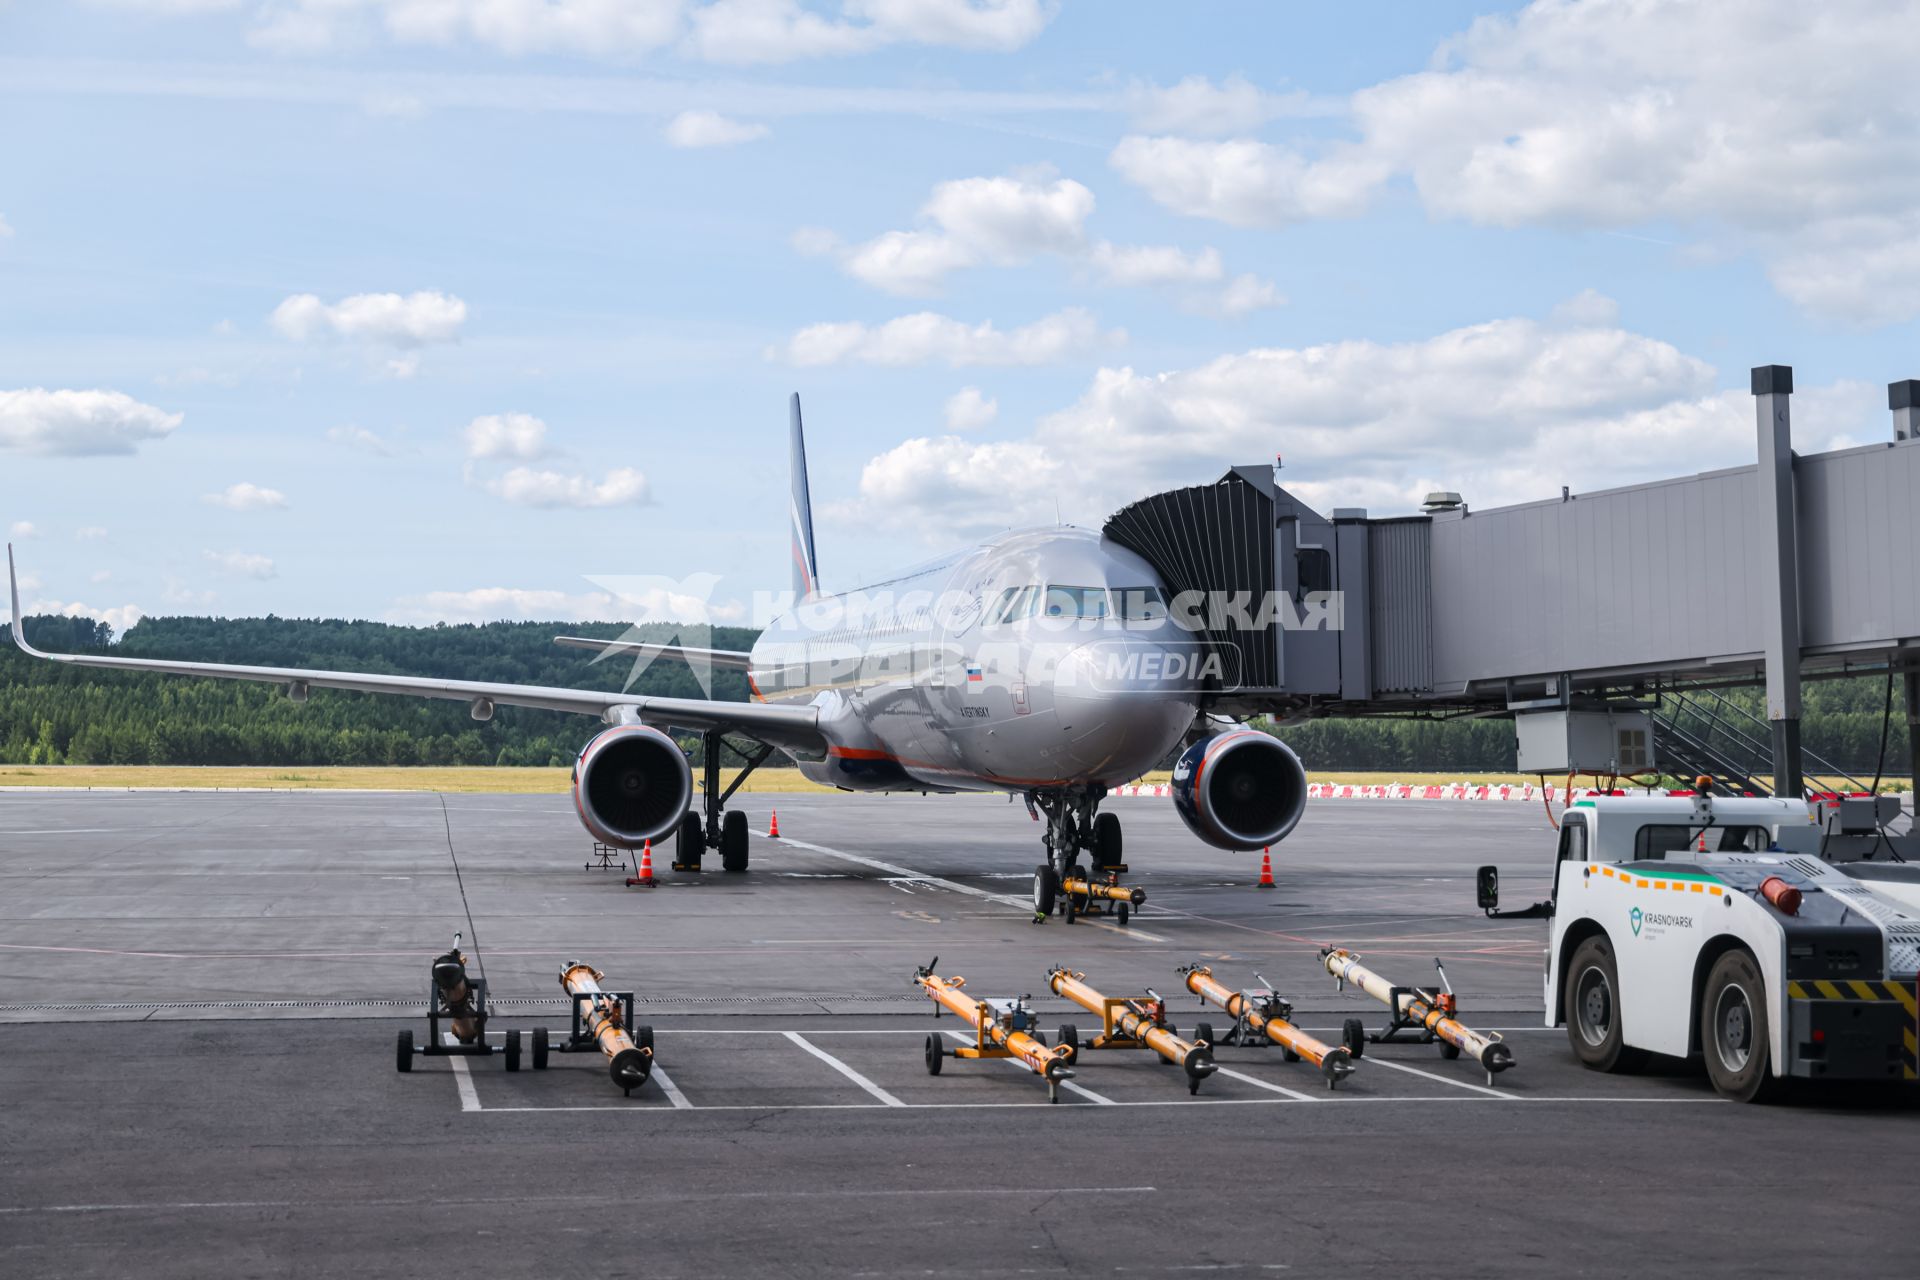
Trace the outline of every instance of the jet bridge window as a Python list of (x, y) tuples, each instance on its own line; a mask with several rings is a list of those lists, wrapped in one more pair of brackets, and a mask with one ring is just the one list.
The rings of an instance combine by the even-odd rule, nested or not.
[(1050, 585), (1046, 592), (1044, 614), (1050, 618), (1078, 618), (1103, 619), (1110, 613), (1105, 589), (1101, 587)]
[(1770, 838), (1765, 827), (1736, 825), (1703, 827), (1680, 824), (1647, 824), (1635, 831), (1634, 860), (1664, 860), (1670, 855), (1698, 851), (1702, 834), (1706, 836), (1706, 849), (1711, 852), (1758, 852), (1768, 849)]

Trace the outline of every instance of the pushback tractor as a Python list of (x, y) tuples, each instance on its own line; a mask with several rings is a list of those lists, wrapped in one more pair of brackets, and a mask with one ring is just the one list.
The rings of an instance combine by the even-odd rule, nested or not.
[[(1900, 808), (1895, 797), (1864, 797), (1810, 811), (1803, 800), (1699, 795), (1678, 797), (1601, 797), (1576, 803), (1562, 817), (1543, 993), (1549, 1026), (1565, 1024), (1573, 1054), (1594, 1071), (1629, 1071), (1652, 1054), (1701, 1059), (1716, 1090), (1732, 1100), (1755, 1101), (1777, 1094), (1790, 1081), (1916, 1083), (1920, 1068), (1920, 842), (1887, 829)], [(1479, 904), (1491, 913), (1497, 905), (1497, 886), (1483, 868)]]

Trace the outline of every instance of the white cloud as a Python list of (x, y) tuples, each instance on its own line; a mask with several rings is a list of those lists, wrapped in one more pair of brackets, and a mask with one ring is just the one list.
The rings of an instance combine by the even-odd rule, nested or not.
[(1759, 256), (1778, 290), (1809, 311), (1849, 323), (1881, 324), (1920, 316), (1920, 167), (1889, 159), (1920, 151), (1920, 101), (1884, 87), (1905, 82), (1920, 46), (1920, 28), (1909, 5), (1866, 0), (1809, 5), (1787, 0), (1539, 0), (1517, 14), (1486, 17), (1440, 47), (1430, 69), (1362, 89), (1349, 100), (1352, 137), (1321, 146), (1279, 147), (1244, 139), (1215, 143), (1143, 135), (1125, 138), (1111, 155), (1114, 167), (1171, 209), (1241, 225), (1260, 226), (1355, 213), (1390, 178), (1409, 180), (1429, 214), (1487, 225), (1589, 228), (1667, 227)]
[(1243, 274), (1236, 277), (1215, 294), (1198, 298), (1198, 308), (1229, 317), (1240, 317), (1253, 311), (1283, 305), (1286, 300), (1271, 281), (1249, 274)]
[[(1023, 175), (961, 179), (939, 183), (920, 212), (924, 229), (886, 232), (873, 240), (839, 250), (845, 272), (885, 292), (914, 296), (936, 292), (952, 271), (981, 264), (1018, 265), (1044, 253), (1076, 254), (1084, 248), (1084, 222), (1096, 207), (1093, 192), (1078, 182), (1037, 172)], [(813, 229), (795, 235), (802, 252), (830, 252), (838, 242)]]
[(106, 528), (98, 526), (85, 526), (76, 530), (75, 535), (76, 540), (85, 541), (101, 541), (107, 538), (109, 532)]
[(395, 293), (350, 295), (331, 305), (312, 294), (291, 295), (280, 303), (269, 318), (274, 328), (291, 339), (305, 341), (329, 337), (410, 346), (454, 341), (465, 321), (468, 307), (461, 298), (435, 291), (420, 291), (405, 296)]
[(1211, 248), (1192, 254), (1173, 246), (1120, 246), (1104, 241), (1094, 245), (1087, 262), (1105, 282), (1125, 286), (1187, 284), (1218, 281), (1225, 275), (1220, 253)]
[(976, 387), (968, 386), (947, 399), (944, 408), (945, 423), (949, 431), (964, 432), (978, 429), (991, 423), (999, 413), (997, 400), (986, 396)]
[(328, 428), (326, 438), (332, 443), (382, 456), (394, 456), (398, 451), (396, 447), (376, 433), (356, 425), (347, 424)]
[(1216, 84), (1203, 75), (1190, 75), (1176, 84), (1164, 87), (1150, 82), (1137, 82), (1128, 89), (1127, 102), (1135, 127), (1147, 133), (1192, 136), (1218, 136), (1248, 133), (1275, 119), (1288, 116), (1321, 115), (1337, 110), (1337, 105), (1318, 102), (1300, 90), (1279, 95), (1261, 89), (1235, 73)]
[(616, 468), (597, 480), (581, 475), (522, 467), (514, 467), (502, 476), (487, 483), (487, 489), (510, 503), (538, 508), (600, 508), (624, 505), (642, 505), (651, 500), (648, 483), (642, 472), (629, 468)]
[(221, 572), (233, 576), (264, 580), (277, 576), (275, 561), (264, 555), (232, 551), (218, 552), (208, 549), (204, 554), (205, 558)]
[(0, 447), (45, 455), (87, 456), (132, 453), (142, 441), (164, 438), (182, 422), (183, 414), (166, 412), (118, 392), (99, 390), (52, 390), (33, 388), (0, 392)]
[(679, 148), (705, 148), (733, 146), (769, 136), (770, 130), (765, 124), (737, 121), (710, 110), (687, 110), (674, 117), (664, 128), (663, 136), (670, 145)]
[(546, 442), (547, 426), (543, 421), (529, 414), (516, 412), (476, 417), (463, 431), (469, 458), (477, 460), (502, 458), (533, 459), (546, 455), (550, 451)]
[(988, 535), (1007, 528), (1054, 522), (1059, 493), (1075, 488), (1068, 464), (1045, 446), (1034, 441), (981, 442), (950, 436), (910, 439), (868, 462), (861, 473), (858, 498), (828, 506), (828, 517), (845, 524), (913, 533), (932, 542)]
[(385, 359), (382, 368), (386, 375), (396, 380), (407, 380), (413, 378), (419, 371), (421, 360), (417, 351)]
[(1334, 151), (1325, 159), (1310, 161), (1296, 151), (1249, 139), (1205, 141), (1174, 137), (1124, 137), (1109, 158), (1114, 168), (1162, 204), (1178, 212), (1245, 227), (1276, 226), (1309, 219), (1353, 216), (1363, 211), (1374, 189), (1390, 174), (1389, 166), (1352, 147)]
[[(1285, 456), (1284, 484), (1311, 503), (1412, 510), (1429, 489), (1459, 489), (1476, 507), (1553, 496), (1563, 482), (1585, 490), (1744, 462), (1752, 452), (1752, 402), (1744, 392), (1716, 392), (1714, 368), (1666, 343), (1617, 328), (1598, 295), (1581, 295), (1547, 322), (1523, 318), (1497, 320), (1403, 343), (1345, 341), (1304, 348), (1257, 348), (1166, 373), (1102, 368), (1076, 402), (1040, 420), (1028, 438), (988, 445), (956, 436), (912, 439), (874, 458), (863, 471), (857, 499), (831, 509), (836, 516), (942, 540), (1051, 519), (1056, 496), (1067, 518), (1094, 522), (1145, 493), (1213, 480), (1229, 465)], [(1804, 451), (1822, 447), (1877, 420), (1874, 388), (1845, 383), (1796, 395), (1796, 437)]]
[(801, 330), (770, 355), (801, 367), (856, 363), (903, 367), (939, 361), (952, 366), (1030, 366), (1054, 363), (1102, 345), (1125, 342), (1122, 331), (1101, 332), (1093, 316), (1082, 309), (1069, 308), (1017, 329), (1002, 332), (989, 321), (974, 326), (930, 311), (903, 316), (874, 327), (858, 322), (816, 324)]
[(15, 521), (10, 525), (9, 532), (11, 537), (21, 539), (39, 536), (39, 530), (32, 521)]
[(901, 43), (1009, 52), (1027, 44), (1043, 30), (1056, 7), (1052, 0), (843, 0), (841, 19), (829, 18), (804, 7), (795, 0), (715, 0), (690, 11), (690, 30), (681, 48), (691, 55), (717, 62), (741, 64), (783, 62), (801, 58), (851, 55)]
[(841, 0), (835, 15), (791, 0), (415, 0), (107, 0), (119, 6), (174, 16), (244, 5), (255, 18), (248, 37), (254, 45), (279, 53), (310, 54), (365, 44), (381, 37), (401, 45), (476, 45), (514, 56), (565, 55), (625, 61), (677, 44), (681, 56), (735, 64), (786, 62), (802, 58), (852, 55), (901, 44), (1003, 51), (1018, 49), (1040, 34), (1056, 9), (1058, 0)]
[(276, 490), (241, 481), (218, 493), (203, 494), (203, 502), (236, 511), (249, 511), (284, 508), (288, 505), (284, 494)]

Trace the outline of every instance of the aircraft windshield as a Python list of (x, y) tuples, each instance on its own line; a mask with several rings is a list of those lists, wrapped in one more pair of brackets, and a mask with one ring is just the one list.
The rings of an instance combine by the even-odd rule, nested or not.
[(1108, 616), (1109, 611), (1106, 593), (1104, 587), (1051, 585), (1047, 588), (1043, 613), (1049, 618), (1083, 618), (1102, 619)]
[(1168, 608), (1166, 600), (1160, 588), (1156, 586), (1114, 587), (1112, 591), (1119, 617), (1126, 621), (1148, 622), (1161, 620), (1167, 616)]

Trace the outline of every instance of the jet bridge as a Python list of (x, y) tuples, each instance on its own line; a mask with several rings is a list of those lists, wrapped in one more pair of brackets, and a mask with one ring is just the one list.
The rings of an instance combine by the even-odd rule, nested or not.
[(1753, 371), (1758, 456), (1753, 464), (1526, 504), (1475, 511), (1453, 494), (1432, 494), (1422, 514), (1381, 519), (1350, 508), (1321, 515), (1285, 490), (1276, 465), (1235, 466), (1215, 483), (1156, 494), (1114, 513), (1104, 532), (1153, 563), (1176, 598), (1191, 592), (1188, 617), (1223, 660), (1209, 693), (1219, 711), (1296, 717), (1414, 713), (1500, 715), (1646, 705), (1670, 688), (1765, 683), (1777, 790), (1800, 793), (1800, 680), (1808, 676), (1894, 669), (1905, 673), (1908, 724), (1920, 728), (1920, 531), (1920, 380), (1890, 384), (1893, 440), (1805, 457), (1791, 452), (1791, 368), (1765, 365)]

